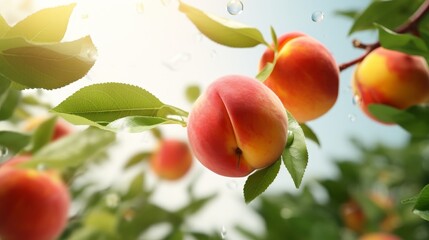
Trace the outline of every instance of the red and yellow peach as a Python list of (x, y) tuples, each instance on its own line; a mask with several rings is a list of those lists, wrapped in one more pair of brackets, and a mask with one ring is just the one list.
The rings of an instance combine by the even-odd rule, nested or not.
[(279, 159), (285, 147), (287, 139), (288, 123), (287, 114), (279, 98), (265, 85), (253, 78), (236, 75), (229, 75), (214, 81), (196, 101), (188, 119), (188, 135), (191, 148), (197, 159), (207, 168), (220, 175), (232, 177), (241, 177), (247, 175), (256, 169), (265, 168)]

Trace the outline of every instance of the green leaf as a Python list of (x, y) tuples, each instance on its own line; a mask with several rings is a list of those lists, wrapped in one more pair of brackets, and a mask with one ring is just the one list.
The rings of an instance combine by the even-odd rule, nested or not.
[(273, 70), (275, 65), (275, 63), (271, 63), (269, 62), (267, 63), (266, 63), (263, 69), (257, 74), (256, 79), (257, 79), (262, 82), (263, 82), (269, 77)]
[(188, 85), (185, 91), (186, 99), (191, 103), (195, 102), (198, 97), (200, 96), (201, 92), (201, 90), (199, 86), (197, 85)]
[(297, 189), (299, 187), (303, 178), (308, 161), (308, 153), (305, 141), (305, 136), (303, 131), (299, 124), (292, 115), (288, 111), (288, 131), (292, 131), (294, 135), (294, 140), (291, 145), (284, 150), (282, 156), (283, 162), (291, 176)]
[(397, 109), (386, 105), (378, 104), (370, 104), (368, 107), (369, 112), (378, 119), (384, 122), (397, 124), (414, 136), (419, 137), (425, 137), (429, 136), (429, 121), (426, 120), (429, 119), (429, 106), (420, 106), (416, 105), (404, 110)]
[[(0, 31), (0, 37), (7, 38), (22, 37), (30, 41), (37, 42), (59, 42), (63, 37), (67, 29), (69, 19), (74, 8), (76, 4), (75, 3), (67, 5), (50, 8), (43, 9), (27, 17), (23, 20), (19, 22), (15, 25), (6, 30)], [(4, 25), (0, 18), (0, 28)]]
[(413, 212), (422, 218), (427, 221), (429, 221), (429, 185), (426, 185), (421, 191), (418, 196), (417, 201), (414, 207)]
[(339, 11), (335, 11), (334, 13), (339, 16), (348, 17), (346, 18), (354, 19), (358, 16), (359, 12), (356, 10), (337, 10)]
[(228, 19), (222, 18), (205, 12), (179, 1), (180, 3), (179, 10), (187, 15), (187, 16), (200, 31), (206, 36), (213, 41), (226, 46), (240, 48), (253, 47), (260, 44), (268, 45), (263, 38), (262, 34), (259, 30)]
[(128, 160), (124, 168), (127, 169), (136, 165), (146, 160), (151, 156), (152, 152), (148, 151), (144, 151), (146, 152), (139, 152), (135, 154), (131, 157)]
[(374, 29), (374, 23), (377, 23), (391, 29), (395, 29), (396, 28), (408, 20), (409, 17), (416, 11), (423, 1), (423, 0), (408, 1), (400, 0), (388, 0), (386, 1), (374, 1), (362, 12), (356, 17), (356, 19), (349, 32), (349, 34), (359, 31)]
[(10, 118), (13, 114), (15, 109), (19, 103), (19, 102), (21, 98), (21, 92), (13, 89), (9, 88), (7, 92), (3, 95), (5, 95), (3, 101), (0, 101), (0, 120), (4, 120)]
[(212, 200), (216, 197), (216, 194), (211, 194), (211, 195), (197, 199), (192, 199), (192, 201), (190, 201), (188, 205), (180, 209), (176, 212), (177, 214), (184, 217), (194, 214), (198, 212)]
[(1, 15), (0, 16), (0, 37), (4, 35), (8, 30), (9, 32), (10, 27), (9, 25)]
[(270, 27), (271, 37), (272, 37), (274, 48), (274, 52), (278, 52), (279, 48), (278, 50), (278, 38), (274, 28), (271, 25)]
[(3, 146), (7, 148), (9, 152), (17, 153), (30, 143), (31, 137), (28, 135), (17, 132), (9, 131), (0, 131), (0, 146)]
[(132, 199), (144, 193), (144, 191), (143, 191), (145, 179), (143, 174), (142, 173), (138, 173), (140, 174), (137, 174), (129, 185), (129, 186), (128, 190), (123, 199), (125, 200)]
[(1, 107), (3, 103), (7, 96), (10, 84), (12, 83), (8, 80), (0, 77), (0, 107)]
[(307, 124), (301, 123), (300, 126), (302, 130), (303, 131), (306, 138), (311, 140), (318, 145), (321, 146), (320, 142), (316, 134), (315, 133)]
[(114, 234), (115, 232), (114, 233), (116, 226), (117, 219), (116, 221), (116, 216), (109, 212), (105, 210), (99, 209), (95, 208), (97, 209), (92, 209), (85, 218), (84, 221), (84, 225), (87, 227), (106, 233)]
[(266, 190), (276, 177), (279, 171), (281, 165), (280, 160), (278, 160), (270, 166), (263, 169), (257, 171), (248, 177), (246, 181), (243, 189), (244, 193), (245, 203), (249, 203)]
[(153, 95), (140, 87), (119, 83), (104, 83), (87, 86), (76, 92), (51, 110), (70, 122), (80, 125), (89, 125), (112, 130), (125, 129), (134, 132), (147, 130), (163, 124), (177, 123), (184, 125), (184, 121), (176, 117), (187, 117), (187, 112), (163, 103)]
[(7, 79), (25, 87), (52, 89), (62, 87), (82, 78), (91, 68), (95, 62), (93, 55), (96, 50), (90, 37), (88, 36), (71, 42), (49, 43), (36, 43), (27, 41), (22, 38), (16, 38), (0, 39), (0, 77)]
[(429, 53), (429, 50), (425, 42), (420, 38), (411, 34), (399, 34), (385, 27), (378, 24), (374, 24), (378, 27), (379, 41), (383, 47), (389, 49), (403, 52), (408, 54), (417, 55), (428, 57)]
[(76, 167), (82, 165), (87, 161), (91, 160), (101, 152), (106, 150), (115, 140), (115, 134), (111, 132), (100, 130), (96, 128), (89, 128), (84, 131), (75, 132), (52, 143), (42, 148), (33, 156), (31, 160), (23, 164), (24, 167), (36, 167), (40, 164), (45, 166), (48, 168), (53, 168), (63, 170), (70, 167)]
[(34, 153), (38, 151), (39, 149), (48, 144), (51, 140), (54, 132), (54, 128), (56, 123), (57, 118), (56, 117), (52, 117), (42, 122), (40, 125), (35, 131), (32, 137), (32, 143), (31, 152)]

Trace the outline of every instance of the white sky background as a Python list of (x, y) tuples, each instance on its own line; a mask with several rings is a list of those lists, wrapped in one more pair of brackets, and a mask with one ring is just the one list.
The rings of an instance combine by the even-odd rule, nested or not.
[[(254, 48), (240, 49), (229, 48), (217, 44), (202, 36), (186, 16), (178, 11), (176, 0), (104, 1), (98, 0), (88, 1), (80, 0), (73, 13), (65, 40), (72, 40), (89, 33), (98, 49), (98, 59), (95, 65), (84, 79), (58, 90), (46, 91), (45, 97), (55, 105), (82, 87), (91, 84), (105, 82), (124, 82), (140, 86), (151, 92), (165, 103), (173, 105), (189, 111), (192, 106), (186, 101), (184, 92), (187, 85), (197, 83), (204, 89), (209, 83), (222, 76), (230, 74), (256, 76), (259, 59), (265, 48), (260, 46)], [(367, 34), (348, 37), (347, 33), (351, 22), (334, 14), (335, 10), (365, 7), (369, 1), (307, 0), (243, 0), (244, 11), (236, 16), (229, 15), (226, 10), (227, 0), (186, 0), (185, 2), (207, 11), (256, 27), (261, 30), (266, 40), (271, 41), (269, 29), (272, 25), (279, 35), (292, 31), (302, 31), (318, 39), (332, 52), (338, 64), (358, 57), (361, 52), (352, 48), (351, 40), (355, 37), (370, 41), (375, 39), (375, 35)], [(351, 136), (359, 138), (369, 144), (379, 141), (396, 145), (404, 141), (407, 135), (398, 127), (384, 126), (369, 120), (352, 102), (352, 94), (349, 88), (352, 68), (341, 73), (340, 97), (334, 108), (324, 116), (309, 123), (318, 135), (322, 144), (320, 148), (309, 142), (310, 157), (304, 183), (321, 176), (333, 176), (335, 172), (330, 162), (333, 156), (353, 156), (355, 152), (348, 140)], [(196, 162), (191, 174), (180, 182), (160, 184), (155, 199), (158, 203), (169, 208), (174, 208), (187, 202), (183, 191), (187, 185), (197, 174), (201, 174), (196, 189), (203, 194), (219, 192), (217, 200), (195, 218), (190, 220), (191, 226), (208, 230), (226, 228), (228, 239), (242, 239), (232, 231), (233, 224), (241, 223), (253, 230), (263, 230), (262, 224), (244, 203), (241, 192), (245, 179), (230, 179), (211, 173)], [(153, 149), (155, 142), (149, 133), (134, 134), (122, 133), (118, 135), (122, 141), (120, 145), (112, 149), (112, 163), (98, 172), (107, 184), (106, 171), (112, 176), (110, 184), (117, 178), (117, 169), (134, 151), (144, 149)], [(53, 6), (74, 1), (40, 0), (0, 0), (0, 12), (10, 23), (14, 23), (26, 14), (47, 6)], [(293, 183), (285, 168), (283, 168), (268, 192), (287, 190), (294, 191)], [(179, 126), (166, 126), (161, 128), (166, 137), (186, 139), (186, 129)], [(313, 22), (310, 17), (314, 11), (322, 11), (325, 18), (320, 22)], [(176, 58), (181, 60), (173, 64), (173, 69), (166, 67), (165, 63)]]

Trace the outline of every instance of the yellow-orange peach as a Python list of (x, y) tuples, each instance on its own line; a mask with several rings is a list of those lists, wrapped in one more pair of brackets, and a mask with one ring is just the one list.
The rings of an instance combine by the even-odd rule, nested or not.
[(357, 96), (362, 110), (372, 118), (375, 119), (368, 111), (368, 104), (382, 104), (391, 106), (400, 109), (405, 109), (414, 105), (429, 101), (429, 70), (426, 62), (423, 57), (409, 55), (401, 52), (385, 49), (381, 47), (371, 52), (355, 69), (352, 84), (354, 92)]
[(369, 233), (364, 235), (360, 237), (359, 236), (359, 240), (402, 240), (399, 237), (388, 233)]
[(22, 169), (11, 166), (3, 166), (0, 170), (0, 239), (5, 240), (22, 240), (26, 239), (37, 240), (54, 240), (60, 235), (66, 225), (70, 201), (67, 189), (57, 175), (52, 172), (41, 172), (29, 169)]
[[(54, 127), (52, 137), (52, 141), (58, 140), (59, 139), (69, 134), (73, 131), (70, 125), (64, 121), (60, 120), (57, 120)], [(25, 122), (24, 127), (24, 131), (32, 131), (39, 127), (43, 122), (47, 120), (47, 118), (46, 117), (38, 116), (39, 117), (34, 117), (30, 118)]]
[(197, 100), (194, 105), (188, 120), (188, 136), (191, 148), (197, 159), (207, 168), (220, 175), (232, 177), (241, 177), (247, 175), (256, 169), (265, 168), (280, 158), (285, 147), (287, 139), (287, 114), (279, 98), (265, 85), (253, 78), (237, 75), (228, 75), (213, 82)]
[[(334, 59), (328, 50), (317, 40), (303, 33), (297, 32), (285, 34), (278, 38), (278, 59), (270, 76), (263, 82), (278, 95), (285, 107), (295, 118), (299, 122), (304, 122), (315, 119), (321, 116), (331, 109), (337, 100), (339, 88), (339, 69)], [(274, 61), (274, 51), (269, 47), (264, 53), (259, 64), (259, 69), (262, 70), (266, 64)]]
[(176, 180), (184, 176), (190, 169), (192, 165), (192, 156), (190, 150), (188, 146), (185, 142), (179, 140), (171, 139), (166, 140), (162, 140), (158, 148), (152, 155), (150, 159), (150, 164), (151, 168), (160, 178), (168, 180)]

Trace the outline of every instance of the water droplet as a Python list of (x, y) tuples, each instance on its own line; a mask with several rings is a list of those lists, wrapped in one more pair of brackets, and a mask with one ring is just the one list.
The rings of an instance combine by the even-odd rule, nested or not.
[(42, 163), (41, 163), (37, 165), (36, 168), (38, 171), (44, 171), (46, 169), (46, 165)]
[(137, 13), (142, 14), (140, 13), (144, 13), (144, 5), (143, 1), (140, 1), (136, 3), (136, 9)]
[(173, 71), (177, 71), (182, 63), (190, 61), (191, 57), (192, 56), (188, 53), (180, 53), (163, 62), (164, 66), (165, 66), (171, 70)]
[(361, 103), (361, 99), (360, 96), (356, 95), (354, 95), (352, 99), (353, 106), (354, 105), (359, 105)]
[(285, 219), (287, 219), (291, 217), (292, 217), (293, 213), (291, 209), (284, 207), (286, 208), (282, 208), (280, 212), (281, 217)]
[(289, 146), (293, 143), (294, 139), (294, 133), (292, 131), (288, 130), (287, 138), (287, 142), (286, 146), (288, 147)]
[(212, 51), (211, 49), (210, 56), (213, 60), (217, 55), (217, 51), (213, 49)]
[(236, 190), (238, 188), (238, 184), (237, 181), (233, 180), (231, 180), (227, 182), (226, 185), (229, 190)]
[(355, 122), (356, 120), (356, 116), (353, 114), (348, 114), (348, 118), (351, 122)]
[(119, 202), (120, 199), (118, 195), (114, 193), (108, 193), (110, 194), (106, 195), (105, 200), (107, 206), (111, 208), (114, 208), (118, 206)]
[(91, 47), (87, 49), (86, 52), (87, 57), (91, 60), (94, 61), (98, 58), (98, 53), (96, 49), (92, 47)]
[(243, 10), (244, 6), (242, 2), (239, 0), (230, 0), (227, 5), (227, 11), (232, 15), (236, 15), (240, 14)]
[(1, 146), (0, 144), (0, 163), (2, 163), (5, 159), (6, 161), (6, 158), (8, 154), (8, 150), (5, 146)]
[(316, 11), (312, 13), (311, 18), (313, 22), (319, 22), (323, 21), (324, 17), (324, 12), (320, 11)]
[(224, 240), (226, 239), (227, 235), (227, 231), (225, 226), (222, 226), (221, 231), (221, 239)]

